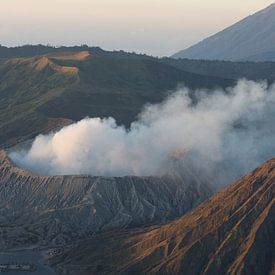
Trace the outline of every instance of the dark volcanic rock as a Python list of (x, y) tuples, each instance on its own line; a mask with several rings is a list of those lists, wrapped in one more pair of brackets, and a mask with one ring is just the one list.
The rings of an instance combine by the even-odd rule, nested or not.
[(95, 232), (132, 227), (164, 222), (180, 216), (203, 201), (212, 194), (212, 190), (208, 184), (196, 175), (186, 171), (183, 175), (176, 174), (164, 177), (133, 177), (111, 178), (84, 176), (55, 176), (51, 177), (35, 175), (28, 171), (15, 167), (7, 157), (5, 151), (0, 151), (0, 248), (8, 248), (32, 244), (45, 245), (63, 245), (73, 240), (91, 236)]
[(275, 268), (275, 159), (267, 162), (223, 191), (215, 195), (207, 201), (181, 218), (168, 224), (134, 231), (108, 234), (104, 234), (69, 250), (58, 257), (52, 259), (52, 263), (61, 273), (74, 274), (204, 274), (274, 274)]

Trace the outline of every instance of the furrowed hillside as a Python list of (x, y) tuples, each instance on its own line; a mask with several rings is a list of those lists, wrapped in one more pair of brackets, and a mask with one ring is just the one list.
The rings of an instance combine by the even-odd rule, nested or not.
[(52, 258), (51, 264), (56, 267), (60, 274), (172, 274), (206, 274), (210, 275), (221, 274), (274, 274), (275, 260), (275, 159), (267, 162), (223, 191), (217, 194), (178, 220), (151, 228), (120, 232), (102, 235), (68, 249), (60, 255)]

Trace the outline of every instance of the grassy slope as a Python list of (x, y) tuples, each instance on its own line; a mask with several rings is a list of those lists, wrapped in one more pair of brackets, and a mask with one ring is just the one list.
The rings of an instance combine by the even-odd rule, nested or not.
[(70, 85), (76, 81), (74, 75), (66, 75), (56, 72), (49, 67), (46, 67), (41, 70), (35, 69), (32, 65), (36, 63), (36, 60), (28, 60), (25, 63), (20, 60), (16, 62), (7, 61), (7, 62), (2, 61), (0, 67), (0, 144), (7, 141), (14, 142), (18, 139), (31, 136), (44, 131), (60, 122), (48, 118), (42, 113), (36, 112), (37, 108), (49, 100), (61, 94), (66, 86)]
[(80, 119), (88, 115), (89, 117), (99, 116), (104, 117), (112, 116), (116, 118), (118, 122), (128, 126), (136, 117), (145, 103), (149, 102), (153, 103), (161, 101), (167, 94), (168, 91), (176, 88), (179, 83), (184, 83), (190, 87), (195, 88), (203, 87), (224, 86), (230, 85), (232, 81), (223, 79), (194, 75), (161, 63), (157, 61), (142, 59), (129, 59), (127, 58), (115, 59), (107, 57), (93, 57), (86, 61), (77, 63), (73, 62), (59, 62), (59, 64), (70, 66), (75, 65), (80, 69), (79, 75), (80, 81), (73, 86), (69, 87), (58, 99), (48, 102), (41, 110), (48, 115), (56, 117), (60, 116), (75, 119)]
[[(167, 91), (176, 88), (179, 83), (184, 83), (192, 88), (222, 86), (224, 87), (233, 84), (231, 80), (192, 74), (160, 62), (156, 59), (139, 57), (119, 56), (92, 55), (88, 59), (80, 61), (38, 57), (7, 60), (0, 60), (0, 144), (11, 144), (32, 137), (41, 132), (45, 132), (64, 123), (64, 119), (78, 120), (86, 116), (93, 117), (97, 116), (104, 117), (113, 116), (121, 124), (129, 125), (134, 120), (146, 102), (159, 102), (167, 95)], [(75, 67), (79, 69), (78, 73), (67, 73), (61, 70), (56, 70), (56, 66)]]

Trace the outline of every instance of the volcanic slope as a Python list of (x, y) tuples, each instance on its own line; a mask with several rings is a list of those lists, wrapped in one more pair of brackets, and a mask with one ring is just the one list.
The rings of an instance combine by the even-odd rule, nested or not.
[(119, 177), (121, 178), (82, 176), (57, 176), (49, 177), (36, 175), (13, 165), (4, 151), (0, 151), (0, 250), (14, 248), (27, 247), (33, 245), (39, 247), (47, 245), (60, 246), (89, 237), (98, 232), (141, 226), (169, 221), (178, 217), (195, 207), (214, 193), (209, 182), (205, 179), (200, 178), (197, 174), (187, 169), (183, 173), (160, 177)]
[(207, 201), (181, 218), (165, 225), (134, 231), (105, 235), (93, 239), (70, 249), (61, 255), (53, 258), (51, 262), (61, 274), (65, 271), (71, 274), (202, 274), (274, 274), (275, 258), (275, 159), (267, 162), (223, 191), (215, 195)]

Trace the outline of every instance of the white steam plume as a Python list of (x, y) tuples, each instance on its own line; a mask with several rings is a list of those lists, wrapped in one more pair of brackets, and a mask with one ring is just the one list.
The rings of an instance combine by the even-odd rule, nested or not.
[[(158, 175), (168, 174), (176, 161), (184, 165), (188, 162), (201, 173), (206, 173), (213, 176), (217, 182), (222, 178), (224, 183), (231, 181), (261, 162), (275, 155), (275, 129), (274, 124), (275, 86), (268, 87), (265, 82), (259, 83), (244, 80), (240, 80), (236, 86), (225, 91), (218, 90), (212, 91), (191, 91), (186, 88), (181, 88), (170, 96), (161, 104), (147, 106), (141, 114), (138, 121), (134, 122), (128, 130), (123, 127), (117, 125), (113, 118), (102, 119), (96, 118), (87, 118), (48, 135), (39, 135), (34, 141), (30, 149), (11, 153), (10, 157), (17, 164), (41, 174), (51, 175), (66, 174), (83, 174), (111, 176), (135, 175), (139, 176)], [(188, 94), (195, 93), (199, 101), (194, 105)]]

